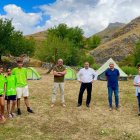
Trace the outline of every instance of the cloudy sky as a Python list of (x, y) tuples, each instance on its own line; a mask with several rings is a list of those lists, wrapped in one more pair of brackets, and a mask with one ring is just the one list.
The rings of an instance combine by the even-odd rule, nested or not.
[(140, 16), (140, 0), (27, 0), (29, 1), (23, 0), (0, 0), (0, 18), (4, 18), (13, 19), (12, 23), (16, 30), (24, 31), (23, 32), (24, 35), (35, 33), (41, 31), (46, 30), (51, 27), (60, 23), (66, 23), (69, 27), (73, 27), (77, 26), (81, 27), (84, 31), (86, 37), (88, 37), (100, 31), (101, 31), (107, 27), (109, 23), (119, 22), (126, 23), (130, 22), (130, 21), (138, 16)]

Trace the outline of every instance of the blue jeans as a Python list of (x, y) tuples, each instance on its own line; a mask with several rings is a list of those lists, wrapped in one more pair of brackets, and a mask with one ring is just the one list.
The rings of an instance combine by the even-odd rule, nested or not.
[(139, 92), (137, 97), (138, 99), (139, 111), (140, 113), (140, 94)]
[(112, 94), (114, 90), (115, 99), (115, 103), (116, 107), (119, 107), (119, 102), (118, 89), (119, 89), (118, 86), (114, 86), (116, 87), (108, 87), (108, 94), (109, 106), (112, 107)]

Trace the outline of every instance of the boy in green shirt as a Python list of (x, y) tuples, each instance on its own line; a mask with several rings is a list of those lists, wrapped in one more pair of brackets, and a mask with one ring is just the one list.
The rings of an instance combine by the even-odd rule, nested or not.
[(5, 102), (4, 101), (6, 89), (6, 84), (5, 83), (6, 81), (4, 75), (2, 75), (3, 67), (4, 66), (0, 66), (0, 102), (1, 112), (1, 116), (0, 117), (2, 121), (5, 121), (6, 120), (4, 116), (4, 111), (5, 105), (4, 104)]
[(30, 109), (28, 99), (29, 94), (27, 80), (27, 72), (26, 68), (21, 67), (23, 66), (23, 60), (21, 60), (21, 59), (17, 61), (17, 63), (18, 67), (13, 69), (12, 71), (12, 75), (15, 75), (16, 79), (16, 85), (17, 101), (17, 109), (18, 109), (17, 111), (18, 115), (21, 115), (20, 106), (20, 99), (23, 94), (24, 100), (24, 101), (27, 107), (27, 111), (31, 113), (35, 113)]
[[(8, 74), (6, 78), (6, 93), (5, 100), (7, 100), (7, 106), (8, 118), (16, 117), (15, 113), (13, 113), (14, 109), (15, 109), (16, 99), (16, 79), (15, 75), (11, 75), (11, 68), (7, 68), (7, 72)], [(13, 102), (12, 104), (11, 113), (10, 112), (10, 100), (14, 101)]]

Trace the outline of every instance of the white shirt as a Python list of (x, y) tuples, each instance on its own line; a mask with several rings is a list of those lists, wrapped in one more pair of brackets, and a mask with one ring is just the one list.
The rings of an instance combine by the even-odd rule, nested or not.
[[(78, 72), (77, 77), (78, 81), (82, 81), (84, 83), (90, 83), (92, 80), (97, 80), (98, 75), (97, 74), (92, 68), (88, 68), (88, 69), (83, 68)], [(81, 79), (80, 77), (81, 75)], [(94, 79), (93, 78), (94, 75)]]

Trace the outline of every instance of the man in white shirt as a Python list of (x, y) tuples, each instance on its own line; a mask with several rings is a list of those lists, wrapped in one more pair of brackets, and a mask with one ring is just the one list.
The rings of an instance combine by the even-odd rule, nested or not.
[(92, 83), (94, 83), (97, 79), (98, 75), (97, 74), (93, 69), (89, 67), (89, 62), (85, 62), (85, 68), (83, 68), (78, 72), (77, 77), (78, 80), (81, 84), (79, 95), (77, 108), (78, 107), (82, 105), (83, 92), (84, 94), (85, 89), (87, 89), (87, 98), (86, 105), (88, 108), (90, 103), (91, 97), (92, 87)]

